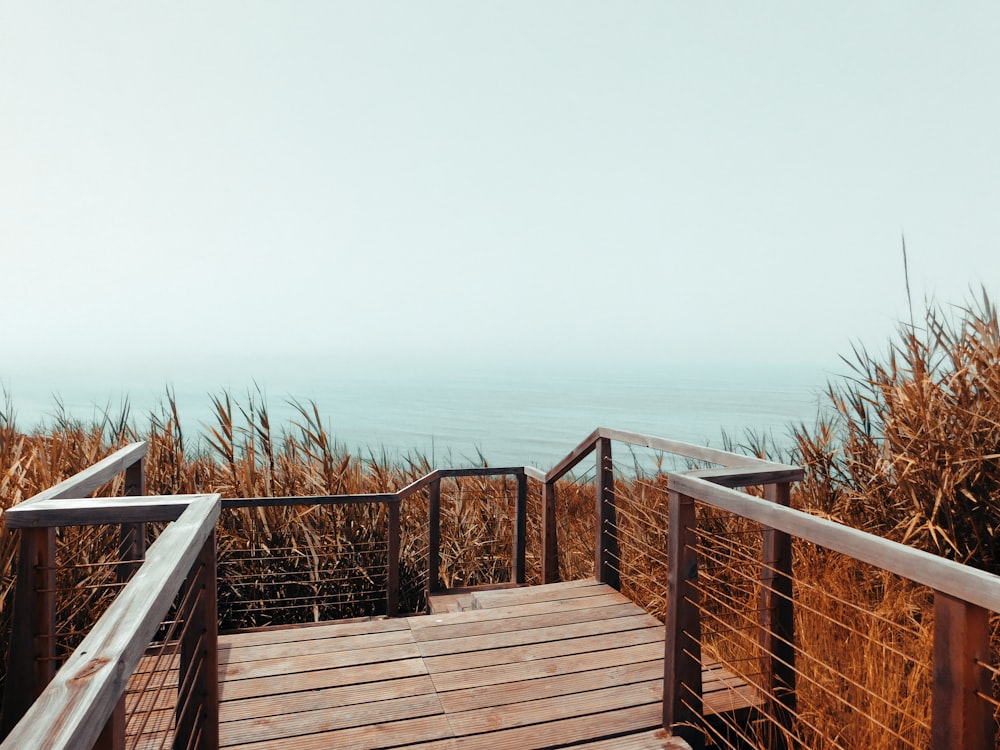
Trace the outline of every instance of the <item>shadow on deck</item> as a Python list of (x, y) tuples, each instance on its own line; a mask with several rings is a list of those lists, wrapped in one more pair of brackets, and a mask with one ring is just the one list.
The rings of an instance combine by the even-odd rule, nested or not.
[[(219, 636), (220, 737), (223, 748), (424, 748), (540, 748), (573, 746), (606, 749), (679, 747), (661, 733), (664, 644), (663, 625), (608, 586), (588, 580), (473, 593), (465, 611)], [(711, 711), (747, 709), (753, 693), (723, 669), (705, 669), (705, 704)]]

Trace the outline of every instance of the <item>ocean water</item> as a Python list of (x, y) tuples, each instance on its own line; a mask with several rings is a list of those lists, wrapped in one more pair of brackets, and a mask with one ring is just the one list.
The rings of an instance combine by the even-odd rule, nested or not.
[(23, 429), (43, 429), (54, 420), (58, 407), (74, 418), (91, 421), (106, 411), (118, 415), (127, 397), (132, 418), (140, 429), (161, 409), (167, 384), (174, 390), (185, 435), (194, 442), (206, 426), (215, 426), (210, 395), (229, 393), (235, 403), (246, 407), (265, 399), (273, 430), (293, 430), (298, 415), (291, 401), (315, 402), (328, 433), (349, 452), (403, 457), (416, 452), (427, 456), (438, 466), (460, 466), (485, 460), (492, 466), (521, 465), (549, 468), (599, 425), (722, 448), (724, 434), (739, 444), (751, 432), (779, 448), (790, 445), (790, 426), (804, 423), (810, 427), (826, 404), (822, 393), (830, 374), (818, 367), (681, 367), (637, 368), (624, 372), (593, 372), (547, 369), (512, 371), (471, 370), (430, 372), (386, 370), (367, 374), (333, 374), (316, 371), (276, 374), (255, 380), (222, 379), (209, 375), (187, 376), (167, 382), (152, 375), (87, 378), (78, 373), (71, 379), (54, 373), (2, 378), (18, 424)]

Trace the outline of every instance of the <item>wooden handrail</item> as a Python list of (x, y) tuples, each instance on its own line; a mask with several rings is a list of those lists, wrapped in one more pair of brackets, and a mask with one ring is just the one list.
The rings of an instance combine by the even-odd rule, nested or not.
[(440, 517), (441, 481), (446, 478), (459, 478), (481, 476), (514, 476), (517, 481), (512, 548), (511, 583), (522, 584), (526, 581), (525, 561), (526, 557), (526, 528), (527, 472), (525, 467), (476, 467), (464, 469), (444, 469), (434, 470), (396, 493), (402, 499), (428, 487), (428, 561), (426, 586), (425, 590), (428, 597), (437, 590), (440, 566)]
[(722, 487), (700, 478), (671, 473), (667, 475), (670, 489), (718, 508), (758, 522), (762, 525), (843, 554), (949, 595), (995, 612), (1000, 612), (1000, 577), (845, 525)]
[[(701, 477), (671, 472), (667, 477), (671, 501), (670, 545), (671, 549), (668, 601), (669, 617), (685, 621), (684, 637), (678, 628), (667, 627), (666, 655), (676, 657), (680, 648), (690, 655), (698, 652), (686, 639), (697, 638), (700, 616), (697, 594), (682, 582), (697, 579), (698, 560), (693, 541), (681, 542), (681, 534), (691, 537), (698, 524), (693, 509), (696, 501), (762, 524), (764, 535), (764, 570), (761, 606), (762, 670), (766, 693), (773, 704), (773, 720), (782, 726), (775, 737), (784, 736), (791, 727), (795, 704), (793, 599), (790, 538), (804, 540), (932, 589), (934, 596), (934, 631), (930, 739), (932, 747), (948, 747), (957, 750), (993, 750), (996, 730), (992, 705), (981, 697), (991, 695), (990, 671), (983, 666), (991, 662), (989, 612), (1000, 613), (1000, 577), (830, 520), (787, 507), (787, 495), (772, 488), (766, 501), (735, 491)], [(700, 677), (675, 667), (675, 673), (665, 675), (664, 728), (682, 735), (694, 747), (701, 747), (702, 737), (693, 727), (692, 705), (696, 707), (701, 694)], [(684, 520), (679, 519), (679, 508), (686, 503), (690, 508)], [(679, 694), (696, 695), (690, 702), (678, 701)]]
[(62, 498), (81, 498), (92, 492), (146, 456), (147, 445), (144, 440), (124, 447), (91, 466), (54, 486), (42, 491), (7, 511), (8, 514), (19, 508), (29, 507), (34, 503), (46, 500)]
[[(695, 505), (700, 502), (760, 523), (763, 529), (760, 624), (763, 678), (776, 699), (775, 714), (779, 723), (795, 711), (793, 601), (790, 539), (794, 537), (824, 547), (935, 590), (935, 629), (932, 731), (934, 745), (970, 748), (992, 747), (992, 713), (975, 692), (990, 692), (978, 662), (988, 662), (988, 612), (1000, 612), (1000, 577), (788, 507), (788, 484), (803, 478), (802, 468), (626, 431), (598, 428), (546, 473), (531, 467), (436, 469), (395, 492), (220, 500), (218, 495), (169, 496), (79, 499), (127, 469), (134, 491), (141, 492), (141, 461), (147, 449), (143, 442), (132, 445), (6, 512), (7, 527), (21, 529), (23, 565), (16, 585), (35, 596), (52, 596), (54, 573), (51, 546), (52, 526), (97, 524), (139, 524), (149, 521), (173, 521), (146, 553), (146, 560), (0, 748), (90, 747), (115, 715), (124, 687), (196, 558), (205, 565), (221, 508), (362, 503), (386, 503), (388, 524), (387, 611), (394, 615), (398, 606), (401, 501), (429, 487), (429, 588), (436, 584), (441, 480), (472, 476), (513, 476), (517, 477), (512, 582), (523, 583), (527, 478), (543, 483), (543, 578), (548, 581), (555, 557), (555, 483), (594, 451), (598, 458), (596, 485), (598, 528), (595, 576), (605, 576), (606, 554), (617, 549), (612, 441), (650, 448), (718, 465), (714, 468), (666, 473), (670, 502), (670, 566), (666, 646), (668, 660), (679, 673), (665, 676), (664, 723), (671, 730), (675, 721), (690, 727), (698, 700), (679, 699), (693, 691), (700, 696), (699, 631)], [(766, 485), (765, 500), (733, 490), (747, 485)], [(23, 570), (50, 578), (20, 581)]]
[(175, 522), (168, 526), (149, 548), (139, 573), (128, 583), (0, 746), (4, 750), (61, 749), (71, 750), (92, 747), (123, 693), (128, 679), (139, 663), (193, 564), (214, 531), (221, 508), (219, 494), (193, 496)]
[(5, 516), (7, 528), (45, 528), (109, 524), (129, 524), (145, 522), (167, 522), (176, 520), (199, 495), (105, 497), (70, 499), (45, 499), (34, 502), (29, 506), (22, 504), (11, 508)]
[(556, 483), (593, 452), (598, 451), (598, 471), (596, 480), (598, 532), (595, 542), (595, 579), (615, 584), (617, 578), (610, 566), (610, 559), (616, 555), (613, 480), (608, 479), (611, 463), (609, 442), (614, 441), (664, 452), (696, 460), (717, 464), (717, 468), (693, 470), (685, 473), (703, 477), (715, 483), (729, 487), (739, 487), (801, 481), (804, 472), (802, 468), (645, 434), (603, 427), (598, 427), (546, 473), (525, 467), (524, 471), (527, 476), (543, 483), (542, 522), (542, 581), (548, 583), (558, 581), (558, 538), (556, 530)]
[(367, 494), (330, 495), (237, 498), (222, 498), (222, 505), (223, 509), (268, 507), (282, 507), (302, 505), (336, 505), (359, 504), (375, 504), (398, 501), (399, 493), (369, 493)]
[[(0, 737), (5, 736), (21, 718), (34, 700), (52, 680), (56, 671), (55, 628), (55, 558), (56, 548), (54, 527), (39, 522), (34, 510), (47, 504), (64, 502), (75, 503), (71, 498), (83, 498), (124, 471), (126, 495), (142, 495), (144, 480), (143, 462), (147, 451), (146, 442), (137, 442), (121, 448), (102, 460), (6, 511), (5, 524), (15, 529), (24, 521), (20, 534), (11, 634), (7, 660), (7, 679), (0, 718)], [(121, 532), (121, 545), (127, 559), (136, 557), (144, 550), (143, 527), (139, 524), (123, 524)], [(14, 673), (20, 678), (16, 685), (10, 678)]]

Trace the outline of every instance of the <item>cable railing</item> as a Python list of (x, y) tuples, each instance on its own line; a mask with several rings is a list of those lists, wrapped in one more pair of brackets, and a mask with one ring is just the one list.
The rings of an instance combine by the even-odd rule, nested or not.
[[(994, 748), (1000, 674), (989, 618), (1000, 611), (1000, 578), (790, 508), (791, 486), (803, 476), (801, 468), (635, 433), (598, 428), (547, 473), (531, 467), (436, 469), (394, 493), (220, 499), (214, 496), (137, 497), (142, 494), (144, 444), (133, 445), (7, 512), (6, 523), (21, 534), (14, 622), (2, 719), (8, 747), (211, 747), (218, 730), (213, 646), (217, 632), (360, 617), (369, 618), (423, 612), (430, 596), (448, 587), (556, 581), (592, 560), (593, 575), (665, 622), (663, 728), (696, 748), (861, 748), (880, 736), (900, 747)], [(469, 575), (458, 551), (475, 524), (491, 559)], [(80, 499), (117, 477), (127, 497)], [(39, 745), (24, 723), (73, 732)], [(659, 471), (642, 470), (641, 450), (657, 451)], [(823, 571), (823, 576), (803, 577), (801, 570)], [(488, 505), (490, 520), (475, 515)]]
[[(664, 724), (694, 747), (863, 748), (877, 740), (903, 748), (994, 748), (996, 726), (996, 665), (991, 653), (990, 614), (1000, 612), (1000, 577), (789, 508), (773, 491), (765, 500), (715, 485), (700, 477), (672, 474), (668, 476), (671, 528), (666, 654), (674, 669), (664, 680)], [(702, 665), (714, 659), (754, 690), (759, 699), (754, 715), (744, 722), (710, 720), (705, 711)], [(813, 568), (824, 571), (822, 578), (806, 582), (794, 572), (793, 561), (806, 562), (806, 556), (818, 556)], [(752, 546), (726, 532), (734, 525), (749, 533), (756, 524), (759, 543)]]
[[(22, 569), (31, 571), (19, 585), (3, 713), (5, 732), (4, 748), (73, 748), (178, 747), (209, 748), (218, 746), (218, 686), (215, 593), (215, 526), (220, 510), (219, 495), (72, 499), (49, 497), (37, 497), (7, 512), (6, 526), (22, 530), (21, 553), (37, 551), (24, 559)], [(128, 582), (117, 590), (105, 610), (62, 663), (58, 656), (54, 579), (57, 567), (53, 552), (55, 528), (104, 525), (129, 528), (136, 523), (171, 521), (144, 553), (143, 561), (118, 559), (113, 564), (134, 570)]]

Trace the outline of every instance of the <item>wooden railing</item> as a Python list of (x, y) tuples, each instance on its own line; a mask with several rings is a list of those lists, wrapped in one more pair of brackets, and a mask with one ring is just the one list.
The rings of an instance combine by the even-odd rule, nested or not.
[[(215, 614), (215, 525), (221, 509), (219, 495), (120, 498), (60, 499), (49, 494), (9, 510), (6, 519), (7, 527), (22, 529), (22, 552), (42, 547), (32, 537), (46, 536), (56, 527), (109, 524), (127, 526), (139, 523), (172, 521), (149, 548), (129, 581), (65, 663), (55, 671), (53, 608), (49, 603), (54, 589), (54, 564), (43, 552), (25, 565), (35, 573), (19, 584), (16, 608), (21, 615), (34, 603), (34, 613), (19, 621), (12, 641), (3, 718), (13, 725), (0, 748), (123, 748), (126, 729), (125, 692), (183, 586), (186, 592), (172, 621), (184, 620), (185, 626), (172, 640), (179, 663), (180, 686), (172, 732), (180, 745), (207, 749), (218, 747), (218, 683)], [(71, 492), (80, 492), (85, 483), (75, 483)], [(31, 667), (16, 667), (27, 661)]]
[(441, 527), (440, 517), (441, 505), (441, 481), (448, 478), (514, 476), (517, 483), (511, 556), (510, 583), (524, 584), (526, 579), (526, 565), (527, 471), (524, 467), (502, 468), (483, 467), (466, 469), (445, 469), (433, 471), (399, 491), (395, 496), (400, 500), (409, 497), (426, 488), (428, 492), (428, 557), (426, 591), (428, 595), (438, 590), (440, 555)]
[[(194, 712), (176, 716), (173, 730), (183, 743), (197, 734), (200, 748), (217, 744), (216, 670), (189, 666), (199, 653), (202, 667), (213, 665), (216, 630), (214, 528), (222, 509), (292, 505), (382, 504), (386, 507), (387, 541), (385, 612), (391, 616), (399, 610), (400, 503), (426, 490), (428, 507), (427, 590), (438, 587), (441, 485), (444, 479), (471, 476), (514, 476), (517, 481), (510, 581), (524, 584), (528, 478), (542, 483), (541, 580), (559, 580), (556, 496), (563, 478), (591, 454), (595, 454), (595, 578), (621, 588), (619, 530), (612, 444), (618, 442), (716, 465), (667, 473), (669, 520), (663, 727), (698, 747), (705, 742), (704, 718), (701, 714), (703, 589), (699, 581), (701, 517), (695, 508), (711, 508), (760, 525), (762, 539), (756, 564), (760, 601), (753, 606), (762, 660), (759, 675), (748, 681), (766, 705), (755, 720), (774, 723), (773, 747), (795, 746), (797, 657), (792, 541), (801, 539), (934, 589), (934, 637), (932, 746), (982, 750), (994, 747), (989, 614), (1000, 612), (1000, 578), (787, 507), (792, 483), (803, 477), (800, 468), (635, 433), (598, 428), (548, 472), (528, 467), (436, 470), (396, 492), (365, 495), (220, 500), (217, 495), (141, 497), (143, 443), (128, 447), (73, 478), (6, 512), (6, 524), (21, 533), (13, 635), (3, 713), (6, 747), (121, 747), (125, 689), (172, 605), (189, 590), (203, 590), (185, 619), (194, 623), (193, 635), (184, 633), (178, 657), (193, 677), (179, 680), (190, 687)], [(121, 528), (118, 575), (128, 582), (82, 642), (57, 672), (53, 595), (55, 590), (54, 528), (77, 524), (113, 524)], [(126, 498), (79, 499), (125, 471)], [(147, 551), (143, 523), (171, 522)], [(764, 487), (764, 500), (733, 489), (755, 485)]]
[[(147, 445), (143, 442), (126, 447), (70, 478), (6, 511), (5, 520), (7, 528), (21, 528), (13, 610), (13, 622), (7, 667), (8, 680), (3, 703), (0, 736), (6, 736), (53, 678), (57, 670), (56, 647), (55, 597), (56, 591), (56, 525), (39, 520), (35, 511), (67, 498), (70, 508), (77, 502), (72, 498), (83, 498), (124, 472), (126, 497), (142, 495), (144, 490), (144, 459)], [(121, 551), (123, 560), (140, 560), (144, 554), (145, 534), (140, 532), (141, 522), (134, 518), (121, 524)], [(119, 576), (129, 575), (129, 568), (121, 568)], [(19, 520), (33, 518), (33, 523)]]
[(556, 484), (592, 453), (596, 453), (595, 496), (595, 516), (597, 520), (597, 535), (595, 541), (595, 579), (620, 589), (619, 571), (615, 569), (612, 561), (618, 554), (614, 477), (612, 457), (612, 441), (708, 463), (717, 464), (719, 468), (695, 470), (693, 474), (709, 481), (729, 487), (741, 487), (753, 485), (785, 486), (802, 478), (803, 472), (800, 468), (677, 441), (631, 432), (599, 427), (545, 474), (535, 469), (525, 469), (528, 476), (543, 483), (542, 524), (543, 528), (542, 561), (542, 578), (545, 584), (559, 580), (559, 555), (556, 518)]
[(698, 475), (668, 474), (670, 493), (670, 584), (665, 657), (674, 668), (664, 676), (664, 727), (685, 738), (694, 748), (703, 747), (705, 736), (700, 702), (702, 687), (701, 629), (703, 589), (699, 584), (698, 519), (695, 506), (714, 508), (759, 523), (764, 530), (761, 647), (766, 663), (756, 687), (769, 702), (768, 719), (777, 725), (770, 744), (782, 748), (795, 745), (796, 695), (796, 637), (792, 626), (794, 605), (791, 562), (791, 539), (811, 543), (932, 589), (934, 602), (930, 747), (960, 750), (994, 749), (996, 702), (990, 680), (997, 672), (990, 653), (989, 613), (1000, 613), (1000, 577), (791, 508), (784, 488), (762, 500), (713, 483)]
[[(165, 659), (180, 658), (178, 712), (169, 729), (174, 747), (215, 747), (217, 743), (217, 684), (215, 640), (218, 634), (215, 524), (223, 512), (266, 507), (384, 505), (387, 517), (384, 610), (391, 617), (399, 612), (401, 527), (400, 503), (425, 489), (428, 493), (429, 517), (428, 593), (437, 587), (439, 558), (441, 481), (466, 477), (514, 476), (517, 480), (511, 582), (525, 583), (526, 476), (523, 468), (481, 468), (436, 470), (397, 492), (345, 495), (221, 499), (217, 496), (143, 496), (145, 443), (138, 443), (122, 449), (79, 474), (6, 511), (6, 528), (20, 532), (19, 561), (3, 709), (3, 747), (123, 748), (127, 721), (125, 692), (133, 675), (141, 659), (155, 651), (157, 663), (164, 661), (164, 640), (181, 649)], [(111, 525), (120, 527), (117, 572), (123, 587), (84, 639), (64, 662), (57, 652), (56, 594), (57, 590), (56, 528)], [(125, 497), (85, 498), (123, 472)], [(147, 551), (146, 524), (171, 522)], [(151, 650), (151, 640), (159, 628), (160, 645)], [(54, 725), (52, 732), (38, 733), (37, 727)], [(160, 626), (171, 606), (170, 624)], [(163, 683), (171, 677), (143, 678)], [(149, 717), (129, 723), (145, 725)]]

